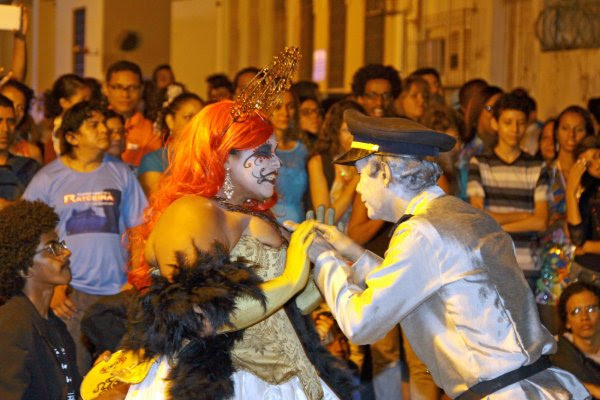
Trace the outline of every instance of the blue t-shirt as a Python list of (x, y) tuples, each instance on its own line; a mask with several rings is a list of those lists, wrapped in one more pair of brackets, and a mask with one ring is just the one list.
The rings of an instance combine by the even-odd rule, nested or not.
[(71, 252), (72, 287), (89, 294), (106, 295), (118, 293), (121, 287), (126, 281), (128, 254), (123, 234), (126, 230), (142, 222), (143, 209), (148, 205), (145, 196), (132, 171), (122, 162), (107, 155), (99, 167), (91, 172), (78, 172), (66, 166), (60, 157), (42, 168), (32, 179), (23, 196), (26, 200), (40, 200), (51, 206), (59, 216), (58, 233), (61, 239), (65, 240)]
[(272, 210), (275, 216), (280, 223), (286, 220), (291, 220), (295, 222), (302, 222), (305, 218), (305, 208), (304, 203), (305, 197), (308, 187), (308, 178), (306, 166), (308, 157), (308, 151), (306, 147), (302, 142), (298, 141), (295, 147), (290, 150), (285, 150), (277, 149), (276, 154), (281, 159), (282, 164), (277, 181), (276, 188), (278, 196), (278, 201)]
[(144, 156), (139, 167), (138, 172), (138, 176), (146, 172), (158, 172), (163, 173), (167, 169), (168, 165), (168, 156), (166, 146), (159, 149), (149, 153)]

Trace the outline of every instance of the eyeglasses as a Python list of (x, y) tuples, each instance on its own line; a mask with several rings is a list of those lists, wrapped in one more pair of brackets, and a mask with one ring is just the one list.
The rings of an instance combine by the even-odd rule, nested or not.
[(392, 100), (392, 94), (389, 92), (382, 93), (370, 92), (366, 92), (364, 95), (367, 99), (372, 100), (376, 100), (380, 98), (381, 98), (382, 101), (386, 102)]
[(117, 84), (111, 84), (107, 86), (112, 90), (122, 92), (127, 92), (129, 93), (138, 91), (141, 89), (141, 85), (134, 85), (124, 86)]
[(36, 254), (42, 252), (46, 251), (48, 253), (53, 255), (54, 256), (58, 256), (64, 253), (64, 251), (68, 249), (68, 248), (64, 240), (62, 241), (54, 240), (50, 240), (52, 241), (47, 242), (45, 246), (41, 249), (35, 252)]
[(574, 308), (573, 310), (569, 311), (569, 315), (576, 317), (580, 316), (584, 313), (589, 315), (597, 313), (599, 309), (599, 304), (594, 304), (596, 305), (590, 305), (579, 307)]

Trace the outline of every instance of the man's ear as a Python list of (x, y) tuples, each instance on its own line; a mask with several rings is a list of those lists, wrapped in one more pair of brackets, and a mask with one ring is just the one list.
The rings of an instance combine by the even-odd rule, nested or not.
[(391, 181), (391, 170), (389, 166), (386, 162), (381, 162), (381, 166), (380, 173), (382, 174), (384, 182), (384, 187), (388, 188)]
[(491, 126), (493, 130), (497, 132), (499, 128), (499, 126), (498, 122), (495, 117), (492, 116), (491, 120), (490, 121)]
[(64, 136), (66, 141), (71, 145), (74, 146), (76, 146), (78, 141), (77, 138), (77, 137), (74, 133), (70, 132), (66, 132)]
[(108, 88), (108, 84), (106, 81), (104, 84), (103, 82), (102, 88), (102, 92), (105, 97), (107, 96)]

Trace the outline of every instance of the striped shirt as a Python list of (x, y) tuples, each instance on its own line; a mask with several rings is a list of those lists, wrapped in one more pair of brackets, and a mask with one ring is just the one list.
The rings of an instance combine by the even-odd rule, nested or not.
[[(493, 212), (502, 213), (521, 212), (534, 213), (536, 202), (549, 200), (549, 175), (544, 162), (523, 152), (516, 160), (509, 164), (500, 159), (495, 153), (489, 152), (472, 158), (470, 162), (467, 191), (469, 197), (478, 196), (484, 198), (484, 209)], [(511, 234), (515, 243), (515, 250), (520, 267), (526, 271), (532, 271), (540, 268), (535, 265), (533, 257), (536, 236), (534, 232)]]

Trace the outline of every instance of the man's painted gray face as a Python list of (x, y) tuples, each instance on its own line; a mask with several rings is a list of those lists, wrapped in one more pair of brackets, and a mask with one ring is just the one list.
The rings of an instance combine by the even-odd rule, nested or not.
[(378, 218), (384, 202), (384, 193), (385, 187), (384, 180), (381, 168), (377, 168), (375, 161), (369, 161), (370, 157), (369, 157), (356, 161), (356, 167), (360, 175), (360, 179), (356, 189), (367, 209), (369, 218), (372, 219), (382, 219)]

